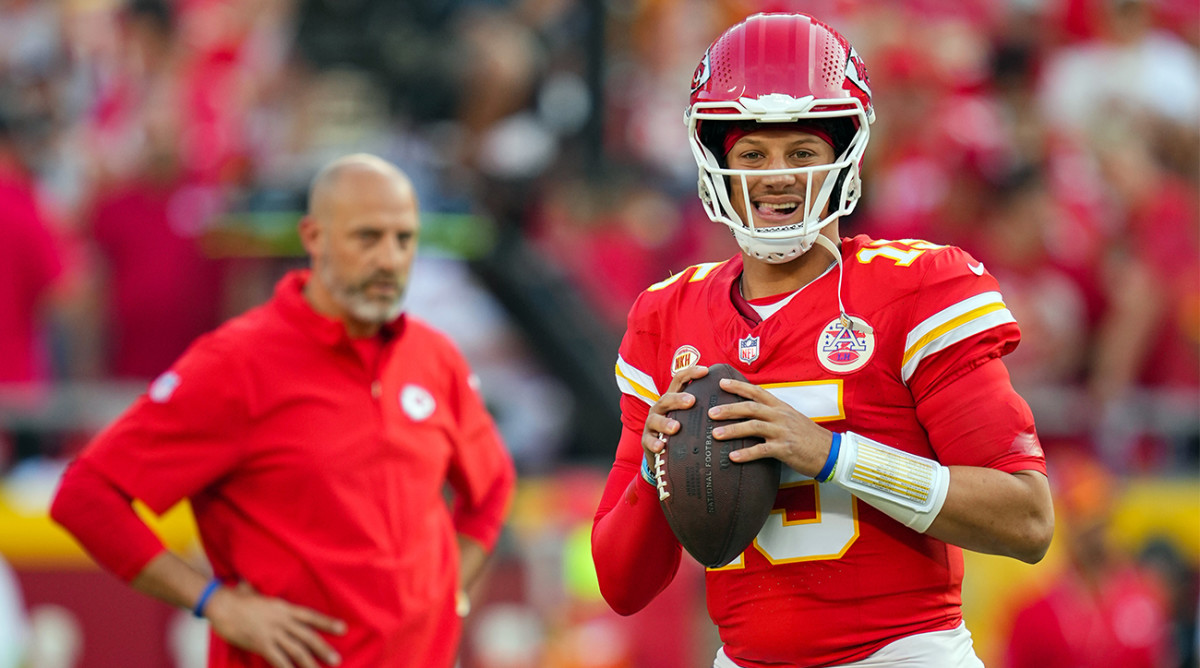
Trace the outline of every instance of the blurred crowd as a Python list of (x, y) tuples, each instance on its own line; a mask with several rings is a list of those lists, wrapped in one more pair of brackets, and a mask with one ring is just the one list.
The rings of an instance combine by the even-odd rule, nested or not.
[(1200, 155), (1200, 9), (1185, 0), (1035, 0), (885, 3), (856, 0), (583, 3), (576, 0), (466, 0), (344, 3), (325, 0), (1, 0), (0, 10), (0, 256), (0, 383), (153, 378), (196, 336), (261, 299), (292, 256), (245, 231), (299, 214), (314, 168), (335, 154), (368, 148), (412, 171), (426, 211), (483, 216), (534, 244), (545, 262), (580, 290), (614, 333), (639, 290), (688, 264), (733, 253), (727, 232), (706, 220), (694, 197), (695, 171), (681, 121), (691, 70), (712, 34), (751, 11), (804, 9), (841, 27), (867, 61), (879, 113), (867, 157), (864, 201), (846, 228), (880, 238), (919, 238), (964, 246), (998, 277), (1026, 335), (1009, 366), (1050, 438), (1082, 439), (1112, 465), (1150, 470), (1195, 463), (1200, 355), (1200, 243), (1197, 202)]
[[(1084, 455), (1121, 474), (1197, 476), (1200, 456), (1200, 7), (1192, 0), (775, 0), (437, 0), (0, 0), (0, 473), (27, 459), (63, 460), (84, 442), (110, 403), (140, 389), (200, 334), (266, 297), (275, 278), (297, 263), (297, 251), (269, 231), (296, 222), (315, 168), (337, 154), (366, 149), (397, 162), (413, 176), (426, 215), (467, 215), (531, 243), (546, 266), (576, 289), (615, 335), (638, 291), (683, 267), (737, 252), (725, 227), (707, 221), (695, 195), (696, 170), (682, 124), (691, 73), (708, 42), (724, 28), (753, 11), (794, 10), (813, 13), (846, 34), (867, 63), (878, 115), (866, 157), (863, 202), (842, 230), (882, 238), (917, 238), (965, 247), (997, 277), (1024, 336), (1008, 363), (1015, 384), (1034, 409), (1051, 462), (1058, 452)], [(412, 307), (458, 338), (500, 410), (501, 426), (523, 470), (548, 470), (566, 437), (568, 405), (552, 360), (538, 359), (449, 243), (416, 269)], [(71, 416), (46, 411), (76, 388)], [(1194, 565), (1188, 583), (1194, 639)]]

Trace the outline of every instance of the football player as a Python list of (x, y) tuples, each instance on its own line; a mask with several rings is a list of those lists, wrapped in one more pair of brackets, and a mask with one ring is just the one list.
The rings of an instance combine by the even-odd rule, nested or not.
[(728, 260), (692, 266), (645, 290), (632, 307), (615, 369), (622, 396), (623, 434), (593, 526), (593, 552), (603, 596), (621, 614), (636, 613), (668, 585), (678, 568), (682, 550), (664, 518), (655, 490), (657, 461), (680, 424), (666, 415), (695, 401), (679, 388), (717, 362), (736, 366), (750, 382), (722, 381), (722, 386), (746, 401), (709, 409), (717, 440), (757, 436), (763, 443), (729, 455), (735, 463), (773, 456), (785, 464), (774, 510), (750, 547), (730, 564), (706, 571), (708, 609), (724, 643), (713, 662), (716, 668), (787, 666), (921, 666), (959, 668), (981, 666), (961, 614), (962, 548), (1036, 562), (1044, 556), (1053, 534), (1053, 513), (1043, 455), (1028, 405), (1014, 392), (1001, 357), (1016, 347), (1021, 334), (993, 278), (982, 264), (960, 249), (923, 241), (839, 236), (839, 219), (852, 212), (861, 192), (860, 167), (875, 115), (866, 67), (848, 41), (834, 29), (804, 14), (758, 14), (729, 29), (710, 45), (695, 72), (686, 123), (699, 172), (699, 194), (711, 219), (732, 229), (742, 252)]

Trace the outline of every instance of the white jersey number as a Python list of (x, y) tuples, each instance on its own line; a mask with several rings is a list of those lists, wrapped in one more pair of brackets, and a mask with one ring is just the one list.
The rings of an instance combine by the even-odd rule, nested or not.
[[(859, 529), (856, 502), (850, 492), (831, 483), (821, 484), (784, 466), (778, 499), (780, 507), (774, 508), (752, 545), (772, 564), (841, 558), (858, 537)], [(845, 418), (842, 396), (842, 381), (835, 380), (769, 385), (762, 386), (774, 395), (818, 423)], [(785, 506), (794, 506), (789, 500), (799, 501), (803, 495), (811, 496), (815, 513), (800, 517), (790, 517)], [(745, 566), (743, 556), (721, 569), (734, 569)]]

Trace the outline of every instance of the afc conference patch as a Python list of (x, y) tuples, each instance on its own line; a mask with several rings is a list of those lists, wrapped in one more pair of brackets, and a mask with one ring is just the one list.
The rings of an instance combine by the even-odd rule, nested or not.
[(855, 371), (866, 365), (875, 351), (875, 339), (872, 327), (860, 318), (849, 317), (851, 327), (847, 327), (848, 323), (839, 317), (834, 319), (823, 328), (817, 343), (817, 357), (822, 366), (833, 373), (845, 373)]
[(746, 364), (750, 364), (758, 358), (759, 354), (759, 337), (749, 335), (738, 340), (738, 356), (740, 361)]

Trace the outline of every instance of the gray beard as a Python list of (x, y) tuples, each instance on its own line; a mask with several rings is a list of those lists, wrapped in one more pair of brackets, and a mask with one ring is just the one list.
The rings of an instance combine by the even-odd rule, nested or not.
[(319, 278), (329, 290), (334, 300), (357, 320), (364, 323), (380, 325), (395, 320), (404, 310), (403, 302), (406, 291), (402, 290), (393, 301), (382, 303), (365, 297), (361, 288), (342, 283), (335, 275), (328, 263), (322, 263), (317, 269)]

